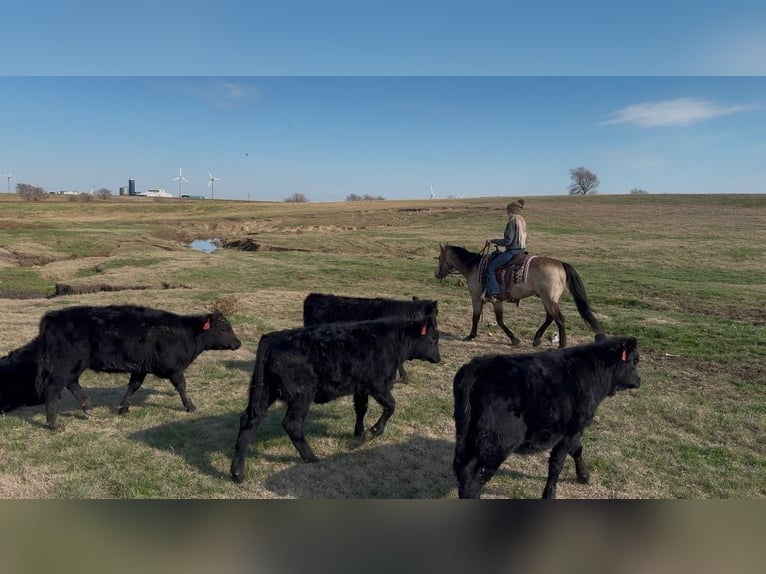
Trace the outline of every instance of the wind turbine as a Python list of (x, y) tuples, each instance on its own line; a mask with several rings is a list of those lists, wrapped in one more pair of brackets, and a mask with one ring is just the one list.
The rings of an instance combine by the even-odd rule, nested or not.
[(188, 180), (182, 175), (182, 170), (183, 169), (179, 168), (179, 175), (171, 180), (174, 181), (178, 181), (179, 183), (179, 199), (181, 196), (181, 187), (182, 181), (187, 182), (188, 184)]
[(431, 183), (429, 183), (430, 191), (430, 198), (428, 199), (434, 199), (436, 196)]
[(214, 197), (214, 182), (216, 181), (220, 181), (220, 178), (218, 178), (214, 177), (208, 170), (208, 174), (210, 179), (208, 185), (211, 189), (211, 199), (215, 198)]
[(12, 174), (10, 173), (2, 175), (7, 179), (8, 191), (9, 194), (11, 192), (10, 187), (10, 180), (12, 176)]

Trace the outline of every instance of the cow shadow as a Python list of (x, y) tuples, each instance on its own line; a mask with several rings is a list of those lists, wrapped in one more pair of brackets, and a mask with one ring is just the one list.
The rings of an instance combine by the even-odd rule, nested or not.
[[(405, 442), (376, 446), (369, 445), (352, 451), (326, 457), (315, 463), (304, 463), (297, 457), (296, 464), (267, 478), (264, 482), (264, 487), (281, 496), (308, 499), (332, 499), (336, 498), (355, 499), (442, 499), (457, 486), (452, 471), (452, 460), (454, 453), (454, 444), (448, 441), (423, 437), (415, 437)], [(258, 464), (257, 456), (251, 457), (247, 464)], [(391, 462), (382, 466), (381, 461)]]
[[(230, 480), (228, 466), (224, 471), (213, 464), (214, 455), (221, 455), (228, 459), (232, 457), (239, 429), (241, 411), (226, 414), (191, 418), (169, 422), (133, 433), (128, 437), (158, 450), (169, 452), (181, 457), (190, 465), (196, 468), (202, 473), (217, 479)], [(286, 408), (274, 408), (267, 411), (257, 430), (255, 438), (251, 445), (250, 454), (257, 452), (270, 442), (277, 440), (289, 440), (280, 425)], [(306, 436), (328, 434), (332, 419), (338, 417), (330, 413), (311, 413), (306, 420)], [(281, 462), (291, 462), (298, 457), (297, 451), (284, 455), (268, 455), (266, 459)]]
[(243, 371), (247, 373), (252, 373), (254, 366), (255, 360), (254, 358), (250, 360), (228, 360), (223, 362), (226, 368), (230, 370), (239, 370)]
[[(90, 399), (93, 408), (106, 407), (117, 417), (119, 406), (127, 388), (127, 384), (123, 386), (97, 387), (83, 387), (83, 390)], [(75, 419), (86, 420), (92, 417), (83, 411), (80, 404), (66, 388), (62, 393), (58, 403), (57, 414), (59, 421), (65, 425), (67, 420)], [(17, 407), (4, 411), (3, 415), (17, 418), (25, 421), (32, 426), (47, 428), (47, 424), (33, 419), (45, 411), (44, 402), (41, 398), (37, 404)], [(145, 406), (149, 397), (153, 395), (178, 396), (172, 385), (169, 389), (140, 388), (133, 396), (130, 403), (131, 408), (141, 408)], [(177, 409), (184, 409), (179, 398)]]
[[(455, 444), (448, 441), (419, 437), (400, 443), (375, 446), (371, 442), (360, 447), (348, 431), (348, 443), (352, 450), (324, 457), (315, 463), (303, 463), (281, 426), (285, 408), (267, 410), (246, 457), (246, 467), (258, 465), (259, 461), (280, 462), (291, 466), (266, 478), (263, 485), (279, 496), (312, 499), (353, 499), (370, 498), (387, 499), (442, 498), (456, 486), (451, 470)], [(240, 412), (178, 420), (131, 433), (129, 438), (161, 451), (171, 452), (202, 473), (216, 479), (230, 481), (228, 465), (223, 469), (213, 461), (222, 457), (230, 461), (238, 433)], [(327, 435), (339, 415), (318, 412), (310, 414), (306, 421), (306, 437)], [(270, 442), (281, 441), (289, 445), (284, 454), (264, 454)], [(391, 464), (381, 465), (381, 459)]]

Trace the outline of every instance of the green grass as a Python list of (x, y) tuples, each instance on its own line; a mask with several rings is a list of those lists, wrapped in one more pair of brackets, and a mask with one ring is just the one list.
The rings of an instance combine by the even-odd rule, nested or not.
[[(37, 333), (37, 321), (44, 311), (77, 304), (143, 303), (181, 313), (199, 313), (223, 295), (237, 301), (230, 319), (244, 346), (235, 352), (204, 352), (187, 371), (188, 392), (199, 410), (186, 414), (171, 383), (149, 376), (124, 417), (116, 413), (128, 376), (86, 372), (80, 380), (96, 406), (86, 418), (66, 390), (61, 402), (62, 434), (46, 430), (42, 406), (25, 407), (0, 416), (0, 475), (8, 498), (455, 498), (456, 490), (451, 468), (454, 440), (451, 383), (457, 368), (477, 354), (532, 352), (531, 337), (545, 317), (536, 297), (505, 308), (505, 321), (523, 340), (520, 348), (511, 348), (486, 307), (475, 342), (462, 342), (470, 327), (470, 301), (462, 278), (434, 279), (439, 242), (480, 249), (486, 237), (502, 234), (506, 198), (437, 201), (294, 204), (235, 202), (65, 202), (52, 200), (31, 204), (0, 198), (0, 245), (14, 254), (0, 263), (0, 306), (6, 327), (0, 339), (0, 355), (24, 343)], [(637, 336), (641, 355), (642, 388), (606, 399), (584, 437), (585, 457), (591, 468), (591, 485), (576, 485), (571, 460), (567, 462), (558, 489), (561, 498), (763, 498), (766, 494), (766, 440), (762, 429), (766, 408), (766, 315), (766, 253), (762, 249), (765, 196), (658, 196), (530, 197), (526, 208), (531, 252), (563, 259), (577, 268), (606, 332)], [(354, 412), (350, 398), (311, 407), (305, 435), (321, 461), (305, 465), (280, 426), (285, 407), (278, 402), (268, 413), (250, 448), (244, 485), (231, 483), (228, 470), (260, 336), (268, 331), (301, 325), (303, 297), (312, 291), (364, 296), (427, 297), (439, 300), (442, 363), (408, 363), (411, 382), (394, 386), (397, 408), (383, 436), (361, 446), (352, 440)], [(485, 489), (485, 497), (540, 497), (547, 472), (546, 455), (513, 456)], [(181, 248), (181, 242), (213, 236), (226, 240), (251, 237), (264, 246), (308, 250), (246, 252), (223, 250), (208, 255)], [(48, 298), (57, 283), (148, 287), (141, 291), (118, 291)], [(593, 340), (567, 292), (561, 300), (571, 344)], [(379, 407), (371, 400), (367, 426), (379, 416)]]

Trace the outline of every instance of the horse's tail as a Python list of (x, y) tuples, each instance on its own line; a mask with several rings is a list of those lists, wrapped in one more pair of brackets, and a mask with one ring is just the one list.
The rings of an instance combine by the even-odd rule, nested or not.
[(577, 271), (569, 263), (561, 262), (566, 272), (567, 285), (575, 301), (580, 316), (585, 320), (595, 333), (602, 333), (602, 329), (600, 323), (591, 309), (585, 287)]

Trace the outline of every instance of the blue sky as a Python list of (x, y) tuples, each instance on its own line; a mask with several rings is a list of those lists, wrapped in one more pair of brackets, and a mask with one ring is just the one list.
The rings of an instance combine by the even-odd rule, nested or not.
[(117, 2), (107, 10), (104, 2), (35, 2), (4, 7), (4, 46), (0, 61), (0, 174), (50, 190), (117, 189), (133, 177), (139, 190), (159, 187), (178, 194), (174, 178), (183, 167), (183, 193), (209, 194), (208, 171), (221, 180), (214, 183), (217, 198), (280, 200), (298, 191), (313, 201), (342, 201), (349, 193), (381, 195), (389, 199), (427, 198), (431, 182), (438, 197), (557, 195), (566, 193), (570, 169), (582, 165), (599, 175), (602, 193), (626, 193), (637, 187), (656, 193), (765, 193), (766, 181), (766, 77), (766, 8), (755, 2), (617, 2), (446, 2), (422, 1), (224, 2)]

